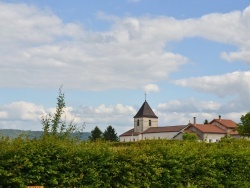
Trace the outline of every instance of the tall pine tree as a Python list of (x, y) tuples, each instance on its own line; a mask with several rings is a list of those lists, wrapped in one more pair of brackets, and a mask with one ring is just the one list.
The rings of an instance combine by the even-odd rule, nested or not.
[(91, 141), (95, 141), (99, 139), (102, 139), (103, 138), (103, 134), (101, 130), (100, 130), (98, 126), (96, 126), (91, 132), (91, 136), (90, 134), (89, 138)]
[(109, 125), (104, 132), (103, 135), (104, 140), (109, 141), (118, 141), (118, 137), (116, 133), (114, 128), (110, 125)]

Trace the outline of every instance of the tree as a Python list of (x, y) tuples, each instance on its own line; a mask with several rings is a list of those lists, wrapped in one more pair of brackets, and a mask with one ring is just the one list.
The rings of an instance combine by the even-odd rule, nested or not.
[(236, 129), (239, 133), (239, 134), (243, 136), (250, 137), (250, 112), (249, 112), (246, 114), (241, 116), (240, 121), (241, 119), (241, 123), (238, 124), (236, 128)]
[[(81, 129), (76, 126), (78, 125), (74, 124), (72, 119), (69, 124), (67, 124), (66, 119), (62, 120), (62, 116), (64, 112), (65, 106), (66, 108), (64, 97), (65, 99), (64, 93), (62, 93), (62, 85), (59, 89), (59, 95), (57, 98), (57, 102), (56, 111), (54, 115), (52, 116), (49, 112), (49, 114), (42, 117), (41, 122), (43, 126), (43, 137), (45, 137), (51, 135), (60, 138), (65, 138), (69, 137), (71, 133), (78, 131), (80, 132)], [(85, 127), (84, 126), (84, 123), (83, 125), (81, 128)]]
[(183, 140), (187, 140), (194, 141), (198, 139), (196, 133), (188, 133), (187, 132), (183, 133), (183, 137), (182, 135)]
[(110, 125), (109, 125), (104, 132), (103, 135), (104, 140), (109, 141), (118, 141), (118, 138), (114, 128)]
[(91, 132), (91, 136), (90, 134), (89, 138), (91, 141), (95, 141), (103, 138), (103, 134), (101, 130), (100, 130), (98, 126), (96, 126)]
[(204, 124), (209, 124), (207, 119), (205, 119)]

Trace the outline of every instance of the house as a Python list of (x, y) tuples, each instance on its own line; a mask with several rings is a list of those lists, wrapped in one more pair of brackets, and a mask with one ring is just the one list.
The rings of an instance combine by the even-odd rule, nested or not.
[(195, 116), (193, 123), (189, 123), (186, 125), (180, 125), (170, 126), (158, 127), (158, 118), (153, 111), (146, 100), (145, 101), (137, 113), (134, 117), (134, 128), (124, 133), (119, 136), (121, 142), (126, 142), (143, 140), (150, 139), (169, 139), (182, 140), (182, 136), (184, 132), (192, 133), (196, 133), (198, 140), (204, 140), (208, 142), (216, 142), (227, 135), (229, 135), (233, 137), (238, 138), (239, 136), (238, 132), (234, 130), (237, 124), (231, 120), (225, 119), (221, 119), (221, 116), (217, 119), (212, 120), (209, 124), (197, 124)]

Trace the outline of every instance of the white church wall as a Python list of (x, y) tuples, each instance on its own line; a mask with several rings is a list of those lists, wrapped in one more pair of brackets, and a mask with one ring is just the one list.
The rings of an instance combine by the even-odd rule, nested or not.
[[(151, 118), (143, 117), (141, 118), (134, 118), (134, 128), (135, 132), (143, 132), (149, 128), (152, 127), (158, 127), (158, 119), (156, 118)], [(138, 119), (139, 121), (139, 126), (138, 123)], [(150, 126), (150, 122), (151, 120), (151, 124)]]
[(178, 132), (163, 132), (159, 133), (146, 133), (142, 134), (142, 138), (143, 140), (148, 139), (172, 139), (174, 136), (178, 134)]
[(121, 143), (122, 142), (128, 142), (137, 141), (141, 140), (141, 135), (137, 135), (139, 136), (120, 136), (119, 138)]

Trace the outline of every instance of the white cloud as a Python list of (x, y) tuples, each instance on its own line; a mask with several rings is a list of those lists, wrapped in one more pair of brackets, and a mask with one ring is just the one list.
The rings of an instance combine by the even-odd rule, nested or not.
[[(62, 118), (68, 122), (72, 121), (79, 125), (86, 124), (84, 131), (89, 132), (95, 127), (93, 126), (98, 126), (104, 131), (108, 125), (112, 125), (120, 135), (124, 131), (124, 127), (133, 126), (133, 116), (137, 113), (134, 107), (127, 105), (119, 104), (107, 106), (102, 104), (95, 107), (90, 106), (70, 107), (66, 107), (62, 116)], [(26, 130), (42, 130), (41, 117), (49, 113), (53, 116), (56, 110), (55, 108), (50, 108), (46, 109), (41, 105), (36, 104), (23, 101), (18, 101), (20, 102), (15, 102), (1, 106), (0, 107), (0, 128), (8, 128)]]
[(220, 97), (224, 97), (230, 95), (239, 95), (245, 99), (249, 97), (250, 91), (250, 71), (241, 72), (237, 71), (236, 72), (228, 73), (223, 75), (209, 76), (195, 77), (184, 79), (182, 79), (174, 81), (174, 83), (180, 86), (192, 88), (202, 92), (215, 94), (216, 95)]
[(162, 111), (169, 112), (181, 112), (185, 113), (198, 111), (198, 109), (194, 106), (195, 105), (191, 103), (193, 102), (188, 101), (172, 100), (165, 103), (161, 103), (158, 105), (158, 109)]
[(57, 87), (63, 83), (67, 88), (75, 88), (87, 90), (98, 90), (127, 88), (139, 88), (148, 83), (152, 83), (167, 79), (170, 73), (179, 69), (181, 65), (187, 63), (188, 59), (180, 54), (174, 53), (164, 50), (167, 43), (189, 37), (201, 37), (211, 40), (236, 46), (240, 51), (230, 53), (222, 52), (221, 57), (229, 61), (238, 60), (242, 60), (249, 64), (250, 41), (248, 35), (250, 28), (249, 20), (250, 12), (249, 7), (241, 12), (237, 11), (224, 14), (209, 14), (197, 19), (193, 19), (177, 20), (173, 18), (165, 17), (128, 17), (122, 18), (114, 16), (105, 15), (105, 13), (99, 14), (99, 18), (108, 19), (111, 21), (112, 25), (110, 29), (104, 32), (85, 31), (82, 25), (78, 23), (65, 23), (56, 15), (51, 11), (23, 4), (6, 3), (0, 2), (1, 11), (0, 16), (0, 59), (1, 73), (0, 87), (27, 87), (31, 88), (42, 87)]
[(122, 22), (114, 22), (112, 28), (106, 32), (85, 32), (81, 24), (71, 23), (65, 23), (51, 11), (40, 9), (36, 7), (23, 4), (16, 4), (0, 3), (1, 12), (0, 15), (0, 27), (4, 29), (0, 38), (0, 62), (1, 68), (0, 73), (3, 79), (0, 80), (0, 87), (28, 87), (32, 88), (37, 87), (54, 87), (63, 84), (68, 88), (74, 88), (90, 90), (99, 90), (115, 88), (139, 88), (147, 83), (162, 80), (167, 78), (169, 73), (178, 69), (179, 66), (187, 62), (187, 58), (180, 55), (162, 50), (164, 43), (159, 40), (148, 45), (147, 34), (142, 33), (146, 28), (140, 24), (141, 20), (134, 18), (130, 18), (120, 19)]
[(159, 92), (160, 90), (158, 86), (159, 85), (153, 84), (148, 84), (144, 86), (144, 90), (146, 93), (155, 92)]
[(5, 106), (1, 107), (2, 111), (5, 115), (6, 116), (2, 118), (5, 119), (6, 117), (9, 119), (15, 120), (18, 119), (26, 121), (35, 121), (40, 119), (41, 117), (45, 112), (43, 106), (23, 101), (19, 101), (21, 102), (13, 102), (7, 105), (3, 105)]
[[(204, 123), (206, 119), (210, 121), (216, 118), (220, 115), (225, 119), (230, 119), (236, 122), (236, 123), (239, 122), (241, 115), (246, 113), (248, 111), (240, 111), (239, 113), (238, 109), (232, 109), (229, 111), (224, 111), (220, 108), (219, 107), (224, 105), (211, 101), (199, 101), (195, 99), (191, 99), (189, 103), (187, 102), (175, 100), (173, 101), (169, 101), (165, 103), (161, 104), (158, 105), (156, 112), (156, 114), (159, 118), (159, 126), (185, 125), (189, 123), (189, 122), (193, 123), (193, 117), (196, 117), (196, 122), (200, 124)], [(207, 109), (207, 105), (204, 104), (208, 104), (209, 107), (215, 110)], [(188, 106), (192, 106), (190, 107), (188, 109)]]
[(224, 113), (228, 113), (238, 111), (240, 112), (245, 111), (245, 112), (249, 110), (250, 101), (249, 97), (250, 93), (250, 71), (241, 72), (237, 71), (235, 72), (229, 73), (222, 75), (209, 76), (195, 77), (184, 79), (174, 81), (174, 83), (180, 86), (184, 87), (188, 87), (203, 93), (210, 93), (215, 95), (221, 98), (228, 98), (226, 103), (222, 104), (215, 103), (213, 102), (209, 104), (199, 104), (203, 106), (206, 105), (207, 107), (206, 109), (203, 107), (203, 110), (208, 112), (212, 111), (216, 111)]

